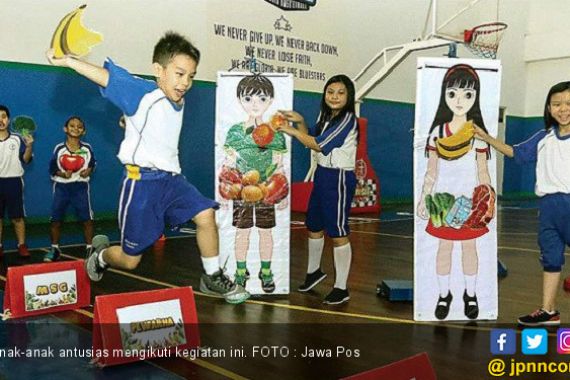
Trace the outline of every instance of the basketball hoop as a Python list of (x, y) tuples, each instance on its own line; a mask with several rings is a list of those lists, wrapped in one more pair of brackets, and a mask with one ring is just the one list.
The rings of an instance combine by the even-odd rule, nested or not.
[(464, 42), (468, 49), (474, 54), (480, 57), (495, 59), (498, 48), (504, 32), (508, 26), (508, 25), (502, 22), (493, 22), (479, 25), (469, 30), (464, 30)]

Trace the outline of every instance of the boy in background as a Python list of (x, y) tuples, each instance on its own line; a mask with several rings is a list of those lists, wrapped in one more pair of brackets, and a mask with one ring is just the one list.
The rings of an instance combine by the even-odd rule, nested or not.
[(2, 235), (3, 219), (6, 211), (13, 224), (18, 246), (18, 253), (20, 257), (29, 257), (30, 254), (25, 243), (25, 223), (24, 219), (25, 215), (23, 196), (24, 180), (23, 182), (24, 169), (22, 164), (26, 164), (30, 162), (32, 158), (32, 147), (34, 140), (30, 134), (23, 137), (17, 134), (10, 133), (9, 129), (10, 121), (10, 110), (5, 106), (0, 104), (0, 257), (3, 257)]
[(50, 262), (58, 260), (61, 254), (59, 243), (62, 225), (65, 217), (66, 209), (70, 204), (74, 207), (78, 220), (83, 223), (83, 229), (86, 246), (86, 258), (91, 254), (93, 234), (94, 234), (93, 213), (91, 208), (89, 183), (91, 174), (95, 168), (96, 162), (91, 146), (81, 141), (86, 132), (85, 124), (79, 116), (71, 116), (66, 122), (63, 129), (66, 135), (66, 141), (56, 146), (49, 164), (49, 170), (53, 183), (53, 192), (52, 209), (50, 230), (51, 248), (44, 256), (44, 262)]

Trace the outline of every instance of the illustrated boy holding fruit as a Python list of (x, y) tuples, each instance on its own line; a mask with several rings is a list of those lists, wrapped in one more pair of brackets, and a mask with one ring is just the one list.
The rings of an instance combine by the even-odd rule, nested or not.
[(286, 198), (289, 191), (287, 178), (284, 173), (282, 164), (283, 156), (287, 151), (284, 135), (280, 132), (276, 132), (276, 123), (283, 122), (278, 116), (274, 116), (269, 124), (263, 122), (263, 116), (274, 100), (274, 87), (270, 80), (262, 75), (257, 74), (245, 77), (238, 83), (236, 95), (248, 119), (235, 124), (228, 130), (224, 146), (228, 158), (219, 175), (219, 190), (222, 198), (233, 201), (233, 216), (232, 225), (236, 227), (235, 248), (236, 265), (235, 282), (245, 287), (250, 275), (246, 265), (247, 253), (249, 248), (251, 228), (258, 227), (261, 265), (258, 275), (264, 292), (271, 293), (276, 289), (271, 266), (273, 251), (273, 242), (272, 229), (276, 226), (275, 205), (280, 209), (287, 207)]
[(77, 219), (83, 223), (83, 228), (86, 245), (86, 258), (90, 254), (92, 241), (94, 233), (93, 220), (93, 213), (91, 207), (89, 186), (90, 176), (95, 168), (96, 162), (91, 146), (80, 139), (86, 134), (85, 124), (79, 116), (71, 116), (64, 125), (63, 129), (66, 135), (66, 141), (55, 146), (49, 165), (49, 170), (53, 183), (54, 181), (50, 231), (51, 248), (44, 257), (45, 262), (57, 261), (61, 253), (59, 246), (62, 225), (65, 217), (66, 210), (70, 205), (74, 207)]

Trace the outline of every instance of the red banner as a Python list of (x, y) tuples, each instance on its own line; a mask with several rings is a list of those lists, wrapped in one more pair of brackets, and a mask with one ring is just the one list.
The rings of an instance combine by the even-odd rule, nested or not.
[(4, 299), (4, 318), (17, 318), (49, 313), (66, 310), (71, 310), (88, 306), (90, 301), (90, 282), (85, 271), (82, 260), (78, 261), (66, 261), (28, 265), (8, 268)]
[(176, 288), (108, 295), (96, 297), (93, 322), (93, 350), (96, 364), (102, 366), (113, 365), (158, 357), (190, 356), (184, 353), (199, 347), (200, 341), (197, 316), (194, 295), (191, 287)]

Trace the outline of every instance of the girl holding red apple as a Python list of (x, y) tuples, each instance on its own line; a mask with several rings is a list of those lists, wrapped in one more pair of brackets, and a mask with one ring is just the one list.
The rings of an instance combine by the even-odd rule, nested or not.
[(319, 269), (324, 245), (324, 232), (333, 240), (336, 276), (333, 290), (323, 299), (326, 304), (340, 304), (348, 301), (350, 297), (347, 287), (347, 281), (350, 269), (352, 253), (349, 237), (350, 232), (348, 218), (356, 186), (355, 165), (358, 134), (358, 126), (354, 108), (355, 91), (353, 82), (345, 75), (337, 75), (330, 78), (325, 85), (322, 97), (320, 114), (315, 126), (308, 128), (303, 116), (294, 111), (280, 111), (281, 115), (296, 125), (296, 128), (287, 123), (280, 125), (279, 130), (295, 138), (305, 146), (316, 152), (318, 165), (314, 177), (314, 186), (311, 194), (305, 223), (309, 231), (308, 248), (309, 253), (307, 275), (304, 283), (297, 290), (306, 293), (326, 278), (326, 274)]
[(91, 146), (80, 139), (86, 134), (85, 124), (79, 116), (71, 116), (64, 125), (63, 129), (66, 135), (66, 141), (57, 145), (54, 149), (49, 165), (49, 169), (53, 183), (54, 181), (52, 203), (51, 224), (50, 228), (51, 248), (44, 257), (45, 262), (57, 261), (61, 253), (59, 243), (63, 221), (65, 217), (66, 209), (71, 205), (75, 210), (77, 217), (83, 224), (83, 228), (86, 245), (87, 258), (91, 251), (91, 245), (94, 233), (93, 220), (93, 213), (91, 207), (89, 185), (90, 177), (96, 165), (96, 161)]

